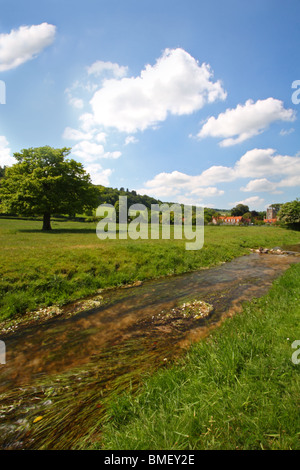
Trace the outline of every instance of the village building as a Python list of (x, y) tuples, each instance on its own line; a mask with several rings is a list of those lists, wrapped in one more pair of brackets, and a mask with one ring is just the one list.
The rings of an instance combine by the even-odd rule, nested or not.
[(247, 219), (243, 219), (243, 217), (241, 216), (220, 216), (218, 217), (213, 217), (212, 219), (212, 223), (216, 225), (219, 223), (226, 225), (238, 225), (242, 223), (249, 223), (249, 220)]
[(269, 224), (274, 224), (278, 219), (277, 215), (278, 209), (275, 208), (271, 206), (268, 208), (267, 209), (266, 214), (266, 218), (264, 219), (264, 223)]

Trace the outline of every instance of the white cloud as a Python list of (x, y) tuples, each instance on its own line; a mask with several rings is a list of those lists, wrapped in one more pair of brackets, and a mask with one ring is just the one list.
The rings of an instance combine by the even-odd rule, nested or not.
[(0, 34), (0, 70), (1, 72), (15, 68), (37, 56), (44, 48), (52, 44), (55, 38), (56, 26), (47, 23), (43, 23), (39, 25), (23, 26), (16, 30), (11, 30), (11, 32), (7, 34)]
[(262, 179), (257, 179), (249, 181), (246, 187), (242, 187), (241, 190), (245, 192), (273, 192), (276, 190), (277, 184), (268, 180), (267, 178), (260, 178)]
[(288, 187), (299, 186), (300, 184), (300, 173), (299, 171), (293, 176), (291, 176), (287, 178), (285, 178), (278, 183), (278, 187)]
[(112, 159), (116, 159), (121, 158), (119, 157), (123, 154), (119, 151), (114, 151), (112, 152), (105, 152), (103, 158)]
[(275, 175), (294, 175), (296, 172), (300, 177), (300, 156), (290, 156), (274, 155), (275, 151), (274, 149), (258, 149), (256, 148), (246, 152), (236, 164), (234, 169), (237, 177), (261, 177)]
[(69, 100), (69, 102), (74, 108), (81, 109), (84, 107), (84, 102), (81, 98), (71, 97), (70, 95)]
[[(189, 197), (199, 196), (200, 199), (220, 196), (224, 195), (224, 191), (215, 186), (219, 183), (230, 183), (239, 179), (256, 178), (249, 181), (241, 190), (247, 192), (270, 192), (274, 194), (280, 194), (279, 189), (285, 187), (299, 186), (300, 178), (300, 155), (290, 156), (275, 155), (275, 149), (254, 149), (247, 152), (237, 161), (233, 167), (217, 166), (213, 166), (205, 170), (198, 175), (189, 175), (178, 171), (158, 173), (153, 179), (146, 181), (143, 188), (137, 190), (139, 193), (151, 195), (155, 197), (166, 197), (173, 202), (176, 195), (177, 199), (182, 196)], [(245, 203), (261, 205), (264, 200), (256, 196), (251, 196)], [(278, 181), (271, 182), (268, 178), (272, 176), (276, 177)]]
[(146, 195), (158, 198), (170, 198), (174, 201), (174, 196), (178, 194), (179, 190), (175, 188), (173, 188), (166, 186), (160, 186), (153, 188), (148, 188), (146, 185), (145, 187), (136, 189), (137, 193), (142, 195)]
[(176, 171), (171, 172), (173, 173), (168, 173), (164, 172), (157, 175), (151, 180), (150, 180), (146, 183), (146, 187), (149, 188), (155, 188), (165, 186), (178, 188), (184, 186), (190, 182), (190, 176), (186, 174)]
[(295, 129), (293, 128), (291, 128), (287, 130), (283, 129), (281, 129), (280, 134), (282, 136), (284, 136), (289, 135), (295, 131)]
[(102, 132), (99, 132), (99, 134), (98, 132), (96, 136), (95, 134), (95, 140), (100, 143), (105, 143), (106, 141), (106, 137), (107, 137), (106, 133)]
[(74, 129), (69, 127), (66, 127), (63, 134), (63, 138), (67, 139), (68, 140), (90, 140), (94, 137), (92, 132), (88, 133), (83, 132), (79, 130)]
[(234, 168), (227, 167), (218, 165), (214, 165), (201, 173), (198, 177), (198, 183), (203, 186), (209, 186), (207, 185), (223, 182), (229, 182), (235, 180), (236, 176)]
[(215, 187), (197, 187), (193, 189), (192, 189), (191, 193), (194, 195), (197, 195), (203, 197), (207, 197), (207, 196), (211, 197), (216, 196), (220, 196), (224, 194), (224, 191), (219, 189)]
[(10, 166), (16, 163), (17, 163), (14, 157), (11, 156), (11, 150), (9, 147), (9, 143), (6, 138), (5, 136), (0, 136), (0, 166)]
[(263, 203), (265, 202), (264, 199), (263, 199), (258, 196), (252, 196), (243, 200), (232, 203), (230, 203), (230, 206), (236, 206), (239, 204), (243, 204), (249, 206), (249, 208), (251, 211), (253, 207), (257, 208), (258, 207), (262, 207)]
[(78, 143), (72, 148), (72, 153), (76, 156), (81, 159), (85, 162), (94, 162), (100, 159), (118, 159), (122, 155), (120, 151), (109, 152), (105, 152), (103, 145), (92, 142), (88, 140), (83, 140)]
[(127, 136), (125, 140), (125, 145), (137, 143), (138, 142), (138, 138), (137, 140), (134, 136)]
[[(152, 195), (158, 197), (174, 197), (180, 193), (184, 193), (184, 197), (192, 197), (193, 201), (198, 196), (199, 198), (198, 203), (204, 197), (220, 196), (224, 194), (224, 191), (217, 188), (209, 186), (207, 187), (201, 187), (201, 175), (192, 176), (174, 170), (172, 173), (161, 173), (155, 176), (153, 179), (146, 182), (144, 188), (138, 189), (139, 193)], [(177, 198), (183, 198), (183, 194), (180, 194)]]
[(108, 62), (106, 62), (99, 60), (95, 62), (90, 66), (86, 68), (89, 75), (93, 75), (98, 76), (102, 75), (106, 72), (108, 72), (112, 74), (115, 78), (122, 78), (126, 76), (128, 71), (128, 67), (124, 66), (121, 66), (116, 63)]
[(259, 100), (255, 102), (251, 100), (246, 101), (245, 105), (239, 105), (233, 109), (228, 109), (217, 117), (211, 117), (204, 123), (197, 137), (204, 138), (209, 136), (223, 138), (219, 145), (225, 147), (237, 144), (259, 134), (268, 128), (270, 124), (276, 121), (295, 121), (295, 112), (291, 109), (285, 109), (282, 101), (270, 97), (264, 100)]
[(241, 188), (242, 191), (247, 192), (270, 192), (274, 194), (281, 194), (284, 192), (279, 190), (279, 188), (290, 187), (296, 187), (300, 185), (300, 173), (296, 174), (296, 175), (285, 178), (277, 182), (272, 182), (265, 178), (252, 180), (248, 182), (247, 186)]
[(112, 173), (112, 169), (107, 169), (103, 170), (100, 164), (91, 164), (85, 166), (85, 170), (86, 170), (89, 175), (90, 173), (91, 179), (93, 184), (98, 185), (109, 186), (109, 178)]
[(87, 140), (82, 140), (72, 148), (72, 153), (81, 159), (86, 162), (92, 162), (98, 160), (99, 158), (103, 158), (104, 153), (104, 149), (103, 146), (89, 141)]
[(219, 99), (225, 99), (226, 93), (223, 89), (220, 81), (212, 82), (213, 75), (208, 64), (200, 65), (192, 56), (181, 48), (165, 50), (154, 66), (147, 65), (138, 77), (105, 80), (101, 89), (97, 90), (90, 102), (94, 113), (94, 119), (97, 123), (106, 127), (112, 127), (128, 133), (133, 133), (153, 126), (166, 119), (169, 113), (175, 115), (185, 115), (190, 114), (200, 109), (207, 103), (213, 102)]
[(82, 109), (84, 107), (84, 103), (83, 99), (73, 96), (73, 89), (75, 89), (78, 87), (77, 82), (70, 88), (68, 88), (64, 91), (67, 95), (69, 104), (73, 107), (78, 109)]
[[(264, 178), (272, 176), (280, 177), (289, 175), (300, 179), (300, 155), (290, 156), (275, 155), (275, 149), (259, 149), (255, 148), (247, 152), (237, 161), (233, 167), (219, 166), (216, 165), (209, 168), (196, 177), (197, 181), (200, 186), (207, 186), (214, 184), (234, 181), (240, 178)], [(259, 187), (262, 187), (261, 182)]]
[(95, 128), (95, 123), (93, 115), (90, 113), (84, 113), (79, 117), (80, 125), (81, 129), (82, 129), (86, 132), (92, 131), (90, 130), (94, 128)]
[(180, 195), (182, 196), (177, 196), (174, 201), (170, 201), (176, 203), (183, 204), (187, 206), (203, 206), (202, 199), (198, 198), (192, 198), (188, 196), (184, 196)]

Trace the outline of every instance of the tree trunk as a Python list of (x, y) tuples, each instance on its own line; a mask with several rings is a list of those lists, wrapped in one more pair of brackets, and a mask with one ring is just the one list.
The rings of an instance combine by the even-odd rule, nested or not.
[(43, 225), (42, 230), (44, 231), (48, 231), (52, 229), (51, 226), (51, 214), (49, 212), (45, 212), (43, 216)]

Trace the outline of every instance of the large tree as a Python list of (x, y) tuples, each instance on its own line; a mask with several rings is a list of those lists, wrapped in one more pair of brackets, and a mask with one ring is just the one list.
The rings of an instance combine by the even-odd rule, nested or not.
[(72, 159), (65, 158), (70, 154), (71, 148), (55, 149), (49, 146), (25, 149), (13, 155), (18, 162), (7, 169), (1, 183), (0, 194), (2, 205), (6, 210), (23, 215), (43, 215), (43, 230), (51, 230), (51, 215), (58, 213), (65, 214), (75, 214), (82, 211), (97, 207), (99, 200), (99, 191), (91, 184), (90, 177), (85, 171), (82, 164)]

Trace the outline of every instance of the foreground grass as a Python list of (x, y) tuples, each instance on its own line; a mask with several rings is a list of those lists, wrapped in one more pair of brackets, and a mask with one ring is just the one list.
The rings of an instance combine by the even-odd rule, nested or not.
[(96, 224), (57, 220), (52, 223), (53, 231), (45, 234), (41, 230), (41, 221), (0, 218), (0, 238), (1, 248), (0, 271), (0, 321), (36, 308), (56, 304), (61, 305), (96, 292), (100, 289), (131, 283), (137, 280), (151, 279), (163, 276), (182, 273), (224, 262), (249, 252), (249, 248), (263, 246), (272, 247), (278, 245), (300, 243), (299, 232), (285, 230), (278, 227), (205, 227), (205, 243), (203, 249), (196, 251), (185, 251), (185, 240), (99, 240), (96, 235)]
[(194, 345), (180, 363), (168, 369), (161, 370), (147, 380), (139, 394), (132, 396), (129, 392), (123, 395), (113, 403), (107, 423), (103, 431), (102, 449), (148, 449), (152, 450), (223, 449), (300, 449), (300, 365), (293, 364), (291, 358), (295, 351), (291, 346), (294, 340), (300, 340), (300, 264), (293, 266), (277, 281), (266, 296), (246, 306), (242, 313), (228, 319), (206, 339)]

